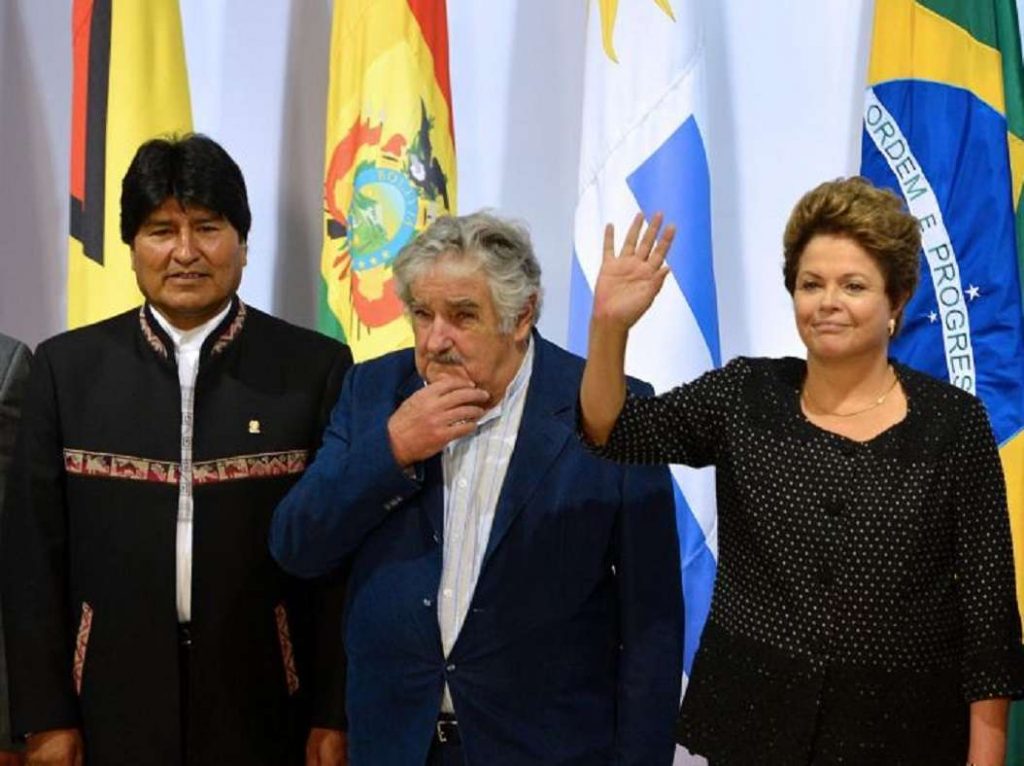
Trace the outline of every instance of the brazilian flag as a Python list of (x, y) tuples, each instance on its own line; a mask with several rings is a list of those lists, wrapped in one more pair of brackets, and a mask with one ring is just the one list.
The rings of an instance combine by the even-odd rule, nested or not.
[[(1017, 573), (1018, 604), (1024, 604), (1024, 348), (1020, 268), (1024, 251), (1024, 221), (1020, 201), (1024, 171), (1024, 80), (1015, 0), (877, 0), (863, 124), (862, 174), (902, 194), (911, 212), (922, 222), (921, 284), (907, 307), (904, 328), (891, 347), (894, 355), (913, 367), (931, 373), (979, 396), (986, 405), (998, 442), (1006, 478)], [(1024, 709), (1014, 708), (1008, 763), (1024, 765)]]

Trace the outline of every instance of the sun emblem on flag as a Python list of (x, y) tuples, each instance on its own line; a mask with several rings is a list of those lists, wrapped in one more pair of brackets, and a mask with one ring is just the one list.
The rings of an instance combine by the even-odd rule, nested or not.
[(391, 265), (401, 248), (436, 217), (449, 209), (448, 179), (434, 153), (430, 136), (432, 124), (425, 105), (421, 101), (419, 129), (411, 136), (386, 130), (385, 120), (358, 119), (333, 150), (325, 180), (326, 235), (337, 247), (332, 269), (338, 280), (351, 280), (351, 305), (360, 323), (369, 328), (384, 326), (402, 315), (402, 306), (394, 291)]
[[(618, 59), (614, 49), (614, 43), (613, 38), (618, 6), (618, 0), (598, 0), (599, 11), (601, 16), (602, 40), (605, 52), (611, 61), (618, 63)], [(675, 18), (669, 0), (654, 0), (655, 4), (674, 22)]]

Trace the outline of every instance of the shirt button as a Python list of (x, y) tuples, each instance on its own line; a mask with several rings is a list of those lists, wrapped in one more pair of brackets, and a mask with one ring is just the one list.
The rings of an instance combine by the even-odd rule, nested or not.
[(443, 594), (445, 598), (451, 598), (453, 594), (453, 593), (452, 589), (448, 588), (444, 589)]
[(467, 480), (464, 478), (460, 478), (458, 481), (458, 486), (461, 488), (465, 488), (469, 485), (468, 484)]

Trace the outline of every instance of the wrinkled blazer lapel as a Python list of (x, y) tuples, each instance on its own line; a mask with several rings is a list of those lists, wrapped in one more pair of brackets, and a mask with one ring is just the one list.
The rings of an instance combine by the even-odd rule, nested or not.
[(535, 351), (534, 364), (517, 440), (495, 511), (495, 516), (482, 567), (486, 568), (488, 562), (514, 522), (540, 487), (541, 482), (563, 449), (567, 440), (573, 437), (573, 417), (576, 388), (565, 383), (557, 368), (552, 365), (551, 345), (534, 331)]

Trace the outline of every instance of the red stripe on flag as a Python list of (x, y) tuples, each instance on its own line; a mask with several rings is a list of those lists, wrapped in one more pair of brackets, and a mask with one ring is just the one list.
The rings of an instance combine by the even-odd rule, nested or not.
[(408, 0), (410, 10), (418, 21), (423, 36), (432, 52), (434, 64), (434, 75), (448, 107), (448, 124), (452, 127), (452, 104), (449, 71), (449, 51), (445, 0)]
[(104, 263), (105, 187), (107, 114), (112, 16), (112, 0), (75, 0), (73, 14), (73, 53), (74, 63), (72, 103), (72, 137), (70, 193), (70, 235), (81, 242), (83, 254), (100, 265)]
[(74, 0), (72, 18), (73, 62), (71, 156), (70, 183), (70, 192), (72, 197), (84, 202), (85, 190), (85, 167), (90, 35), (94, 0)]

